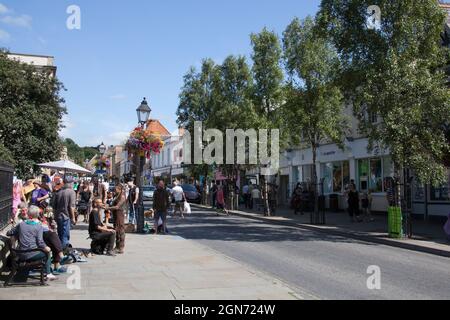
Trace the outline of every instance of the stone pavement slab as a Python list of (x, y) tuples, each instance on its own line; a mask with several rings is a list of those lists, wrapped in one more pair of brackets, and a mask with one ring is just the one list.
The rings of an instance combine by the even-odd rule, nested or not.
[[(281, 300), (304, 299), (300, 289), (290, 287), (269, 275), (262, 273), (195, 242), (172, 236), (162, 236), (127, 234), (126, 243), (126, 253), (117, 257), (95, 256), (88, 258), (88, 263), (72, 265), (80, 268), (81, 276), (81, 288), (77, 290), (69, 290), (66, 283), (73, 275), (63, 275), (46, 287), (20, 287), (4, 288), (0, 286), (0, 300), (11, 299), (50, 300), (54, 299), (85, 300), (107, 299), (114, 300), (217, 300), (259, 300), (270, 299)], [(72, 230), (72, 242), (75, 248), (85, 249), (89, 247), (85, 230)]]

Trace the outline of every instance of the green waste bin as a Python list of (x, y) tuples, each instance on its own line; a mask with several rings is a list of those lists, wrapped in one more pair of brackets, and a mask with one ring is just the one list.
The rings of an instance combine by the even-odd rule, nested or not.
[(403, 218), (401, 208), (397, 207), (389, 207), (388, 212), (388, 229), (389, 237), (399, 239), (403, 237)]

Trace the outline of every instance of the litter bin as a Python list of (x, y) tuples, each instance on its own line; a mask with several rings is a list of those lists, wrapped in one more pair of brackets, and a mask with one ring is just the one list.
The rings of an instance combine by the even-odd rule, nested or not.
[(339, 210), (339, 196), (336, 194), (331, 194), (329, 197), (330, 211), (334, 212), (338, 212)]

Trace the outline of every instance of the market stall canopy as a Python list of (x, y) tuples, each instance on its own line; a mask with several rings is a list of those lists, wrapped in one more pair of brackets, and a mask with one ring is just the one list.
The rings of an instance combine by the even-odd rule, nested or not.
[(91, 174), (92, 172), (68, 160), (60, 160), (60, 161), (38, 164), (39, 167), (50, 169), (61, 170), (65, 173), (69, 172), (72, 173)]

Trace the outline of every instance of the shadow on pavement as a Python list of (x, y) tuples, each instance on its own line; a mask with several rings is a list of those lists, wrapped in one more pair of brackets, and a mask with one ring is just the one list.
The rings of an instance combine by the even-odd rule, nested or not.
[(169, 219), (168, 224), (171, 231), (171, 235), (176, 235), (193, 240), (211, 240), (252, 242), (289, 241), (321, 241), (345, 243), (358, 243), (373, 246), (377, 244), (341, 237), (288, 226), (276, 225), (243, 219), (230, 216), (217, 216), (211, 211), (196, 210), (193, 214), (189, 215), (184, 219), (176, 218)]

